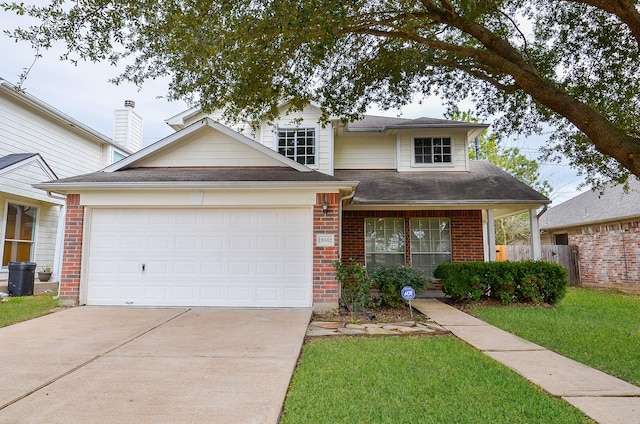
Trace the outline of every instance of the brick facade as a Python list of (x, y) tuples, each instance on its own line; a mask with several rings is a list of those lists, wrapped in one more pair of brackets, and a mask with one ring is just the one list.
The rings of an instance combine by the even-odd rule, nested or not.
[(640, 290), (640, 219), (628, 222), (622, 222), (588, 226), (567, 231), (569, 244), (577, 246), (579, 253), (580, 275), (581, 284), (587, 286), (630, 288)]
[(60, 290), (59, 294), (61, 303), (67, 305), (77, 305), (79, 300), (83, 239), (84, 215), (84, 206), (79, 206), (80, 194), (69, 194), (67, 197), (64, 240), (62, 266), (60, 281)]
[[(452, 261), (457, 262), (484, 261), (484, 245), (482, 215), (481, 210), (443, 210), (439, 211), (425, 210), (411, 210), (407, 211), (343, 211), (342, 240), (342, 256), (343, 260), (353, 259), (361, 263), (365, 263), (365, 248), (364, 219), (369, 218), (405, 218), (405, 234), (409, 234), (409, 219), (414, 218), (449, 218), (451, 227)], [(405, 258), (409, 266), (411, 258), (410, 243), (405, 243)]]
[[(313, 214), (314, 223), (313, 227), (313, 309), (319, 311), (333, 309), (337, 308), (340, 294), (339, 289), (339, 285), (335, 278), (335, 270), (332, 264), (340, 258), (338, 253), (339, 227), (339, 214), (340, 210), (339, 205), (339, 194), (333, 193), (326, 194), (317, 194)], [(326, 235), (333, 235), (335, 243), (333, 247), (321, 247), (317, 246), (317, 234)], [(323, 200), (327, 202), (329, 209), (326, 215), (322, 210), (322, 204)]]

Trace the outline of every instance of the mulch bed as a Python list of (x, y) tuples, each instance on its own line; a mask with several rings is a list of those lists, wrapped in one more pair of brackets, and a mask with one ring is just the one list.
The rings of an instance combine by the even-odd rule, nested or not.
[(422, 322), (428, 319), (416, 309), (412, 309), (412, 314), (408, 307), (402, 308), (394, 308), (387, 306), (381, 306), (373, 308), (369, 308), (361, 313), (352, 313), (342, 307), (338, 311), (319, 314), (313, 312), (312, 321), (330, 321), (356, 323), (388, 323), (410, 321)]

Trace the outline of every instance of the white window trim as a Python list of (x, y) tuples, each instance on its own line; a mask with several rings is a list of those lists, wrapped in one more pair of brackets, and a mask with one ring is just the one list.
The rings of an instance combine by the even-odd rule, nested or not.
[[(37, 254), (38, 236), (39, 232), (41, 208), (37, 205), (25, 202), (18, 201), (6, 198), (2, 218), (2, 226), (0, 252), (0, 257), (4, 257), (4, 243), (6, 239), (6, 225), (8, 209), (8, 205), (11, 204), (33, 207), (37, 210), (36, 215), (36, 219), (34, 231), (34, 237), (32, 243), (32, 249), (30, 261), (35, 261)], [(1, 270), (7, 270), (8, 266), (1, 265), (0, 261)]]
[(400, 252), (387, 252), (381, 251), (367, 252), (366, 243), (367, 245), (367, 219), (379, 219), (377, 218), (364, 218), (364, 239), (365, 247), (364, 245), (365, 263), (365, 267), (369, 268), (369, 264), (367, 259), (368, 253), (378, 255), (392, 255), (397, 256), (402, 255), (403, 259), (403, 263), (406, 264), (407, 255), (406, 252), (406, 245), (407, 241), (406, 236), (405, 219), (397, 217), (386, 217), (380, 219), (402, 220), (403, 224), (402, 226), (403, 230), (404, 245), (404, 249)]
[[(301, 164), (307, 167), (313, 169), (319, 169), (319, 155), (320, 145), (319, 141), (320, 135), (320, 129), (319, 125), (305, 125), (303, 124), (294, 126), (290, 125), (275, 125), (274, 130), (273, 149), (278, 153), (279, 145), (279, 130), (288, 130), (309, 129), (313, 129), (315, 133), (315, 153), (314, 151), (315, 164), (311, 165), (305, 164)], [(295, 161), (295, 159), (287, 158), (290, 159)], [(282, 155), (286, 158), (288, 156)]]
[[(414, 135), (411, 139), (410, 145), (411, 151), (411, 167), (420, 168), (451, 168), (455, 166), (454, 148), (455, 140), (453, 136), (449, 135)], [(451, 162), (429, 163), (417, 163), (415, 160), (415, 140), (418, 139), (428, 139), (428, 138), (432, 139), (437, 138), (447, 138), (450, 140), (451, 156)]]

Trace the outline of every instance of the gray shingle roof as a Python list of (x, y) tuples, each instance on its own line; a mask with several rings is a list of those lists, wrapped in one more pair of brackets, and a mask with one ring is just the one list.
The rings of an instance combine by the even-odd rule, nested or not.
[(589, 190), (550, 209), (540, 217), (540, 229), (553, 229), (580, 226), (599, 222), (616, 221), (640, 216), (640, 181), (632, 177), (629, 183), (630, 189), (628, 193), (624, 193), (623, 186), (607, 186), (602, 195), (598, 192)]
[(458, 204), (462, 203), (491, 204), (526, 204), (539, 205), (551, 203), (549, 199), (487, 161), (471, 161), (469, 172), (452, 171), (410, 172), (401, 173), (394, 171), (352, 170), (336, 171), (335, 175), (343, 180), (360, 182), (353, 200), (353, 205), (396, 204), (418, 203), (423, 204)]
[(19, 153), (7, 155), (3, 157), (0, 157), (0, 170), (10, 166), (29, 158), (38, 154), (36, 153)]
[(353, 132), (363, 132), (367, 131), (382, 132), (388, 129), (434, 128), (453, 128), (457, 127), (464, 128), (486, 128), (490, 125), (484, 124), (480, 124), (442, 119), (430, 118), (424, 117), (413, 119), (386, 117), (371, 115), (364, 115), (362, 119), (346, 124), (346, 130)]
[(256, 167), (248, 168), (209, 167), (195, 168), (180, 167), (150, 168), (130, 168), (113, 172), (97, 172), (61, 179), (51, 183), (56, 185), (65, 184), (72, 184), (77, 185), (87, 183), (135, 183), (158, 182), (226, 182), (242, 181), (246, 182), (285, 181), (322, 182), (339, 181), (338, 179), (315, 171), (311, 172), (301, 172), (292, 168), (282, 167)]

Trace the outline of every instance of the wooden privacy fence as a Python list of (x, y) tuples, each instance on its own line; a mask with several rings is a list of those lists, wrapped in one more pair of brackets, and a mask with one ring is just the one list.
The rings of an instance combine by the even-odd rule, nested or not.
[[(567, 269), (569, 276), (569, 281), (571, 285), (578, 285), (580, 282), (579, 267), (578, 250), (576, 246), (562, 245), (542, 245), (542, 259), (546, 261), (558, 263)], [(531, 259), (531, 246), (527, 245), (501, 245), (496, 247), (496, 261), (523, 261)]]

